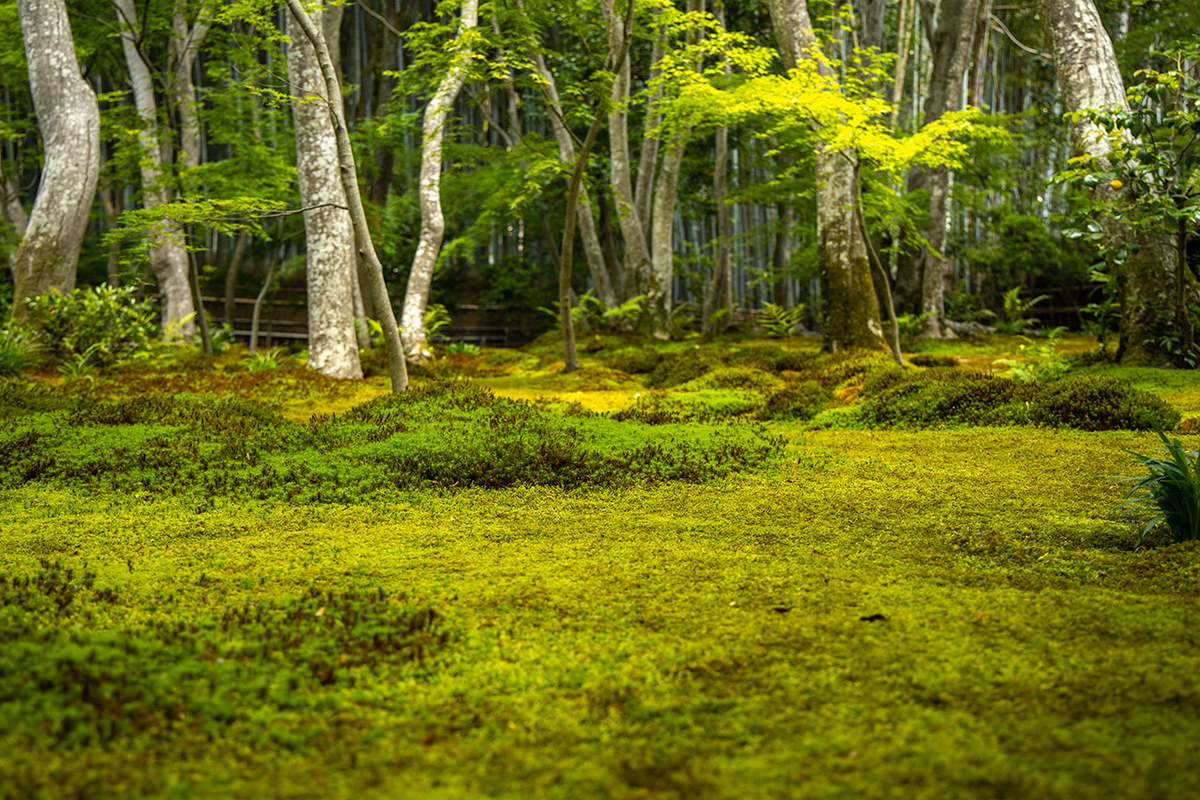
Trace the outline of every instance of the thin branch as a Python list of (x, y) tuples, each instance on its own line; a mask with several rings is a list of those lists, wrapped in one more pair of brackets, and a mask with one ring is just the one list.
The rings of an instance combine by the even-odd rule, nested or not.
[(1052, 58), (1049, 54), (1028, 46), (1019, 41), (998, 17), (993, 14), (989, 15), (990, 21), (995, 26), (1009, 38), (1013, 44), (1025, 52), (1048, 59)]
[(377, 12), (364, 0), (357, 0), (356, 4), (381, 24), (383, 25), (386, 30), (398, 39), (403, 38), (403, 34), (391, 25), (382, 15)]

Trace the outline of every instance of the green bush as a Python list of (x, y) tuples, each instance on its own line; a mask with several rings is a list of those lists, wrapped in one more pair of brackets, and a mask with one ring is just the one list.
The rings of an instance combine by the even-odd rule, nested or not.
[(663, 389), (675, 387), (696, 379), (715, 368), (719, 363), (711, 353), (694, 347), (677, 354), (666, 356), (655, 368), (646, 381), (647, 387)]
[(833, 404), (835, 398), (830, 390), (815, 381), (807, 381), (791, 383), (770, 395), (759, 415), (761, 419), (795, 420), (807, 421)]
[(756, 367), (748, 366), (736, 366), (732, 367), (719, 367), (684, 385), (684, 389), (739, 389), (762, 394), (773, 392), (779, 388), (781, 381), (774, 375)]
[(657, 351), (649, 348), (628, 348), (617, 352), (612, 358), (609, 364), (612, 368), (631, 375), (652, 373), (663, 360), (663, 355)]
[(76, 288), (65, 294), (52, 290), (26, 302), (28, 313), (26, 323), (58, 359), (90, 353), (93, 360), (103, 366), (114, 362), (131, 353), (145, 348), (155, 329), (153, 307), (149, 300), (136, 300), (136, 288), (132, 286), (117, 288), (102, 285), (88, 288)]
[(122, 624), (125, 599), (118, 588), (96, 588), (96, 575), (43, 560), (39, 571), (31, 575), (0, 574), (0, 639), (0, 728), (20, 732), (63, 749), (109, 744), (139, 732), (165, 738), (197, 732), (219, 737), (235, 724), (298, 712), (335, 713), (340, 701), (332, 687), (374, 683), (388, 672), (424, 669), (451, 639), (443, 618), (435, 609), (371, 588), (310, 589), (297, 597), (229, 607), (203, 619), (186, 619), (169, 600), (160, 614), (138, 628)]

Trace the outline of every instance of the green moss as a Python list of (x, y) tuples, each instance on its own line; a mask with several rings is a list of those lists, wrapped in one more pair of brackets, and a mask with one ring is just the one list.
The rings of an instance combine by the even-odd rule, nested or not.
[(646, 380), (646, 385), (651, 388), (666, 389), (681, 385), (702, 376), (716, 367), (719, 363), (715, 355), (709, 351), (694, 346), (680, 352), (666, 356), (657, 366)]
[(815, 381), (792, 382), (769, 396), (759, 417), (763, 419), (794, 420), (806, 420), (811, 419), (834, 403), (835, 399), (832, 393), (825, 387)]

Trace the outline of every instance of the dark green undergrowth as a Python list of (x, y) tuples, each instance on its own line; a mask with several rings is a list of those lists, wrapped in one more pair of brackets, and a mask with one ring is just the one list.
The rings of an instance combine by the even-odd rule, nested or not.
[(174, 738), (238, 736), (250, 744), (287, 746), (313, 737), (321, 716), (337, 713), (355, 686), (425, 674), (427, 665), (449, 641), (448, 629), (438, 611), (374, 587), (309, 588), (299, 596), (274, 596), (194, 617), (180, 591), (157, 599), (155, 616), (133, 627), (121, 619), (141, 600), (118, 587), (97, 587), (96, 572), (42, 560), (39, 569), (29, 574), (0, 573), (0, 709), (0, 729), (30, 745), (62, 750), (110, 745), (141, 733), (164, 743)]
[(1044, 427), (1067, 427), (1085, 431), (1170, 429), (1179, 423), (1181, 415), (1163, 400), (1124, 381), (1102, 375), (1081, 375), (1045, 383), (1019, 383), (989, 374), (946, 369), (933, 369), (921, 372), (886, 371), (878, 373), (865, 381), (858, 419), (870, 426), (895, 427), (929, 427), (943, 425), (1036, 425)]
[(354, 502), (377, 495), (430, 487), (501, 487), (526, 484), (572, 488), (633, 485), (669, 481), (701, 482), (743, 471), (763, 469), (773, 463), (783, 446), (780, 438), (755, 425), (689, 421), (660, 426), (587, 414), (570, 415), (497, 396), (466, 380), (422, 383), (403, 395), (384, 395), (340, 415), (317, 417), (308, 426), (287, 421), (267, 406), (235, 398), (141, 396), (115, 402), (77, 402), (67, 410), (34, 412), (48, 407), (38, 392), (18, 396), (23, 411), (0, 437), (0, 485), (17, 486), (30, 481), (88, 486), (111, 491), (243, 496), (310, 502)]

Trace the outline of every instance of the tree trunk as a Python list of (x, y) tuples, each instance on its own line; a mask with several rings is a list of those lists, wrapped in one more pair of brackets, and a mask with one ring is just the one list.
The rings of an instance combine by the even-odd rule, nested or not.
[[(910, 173), (908, 191), (929, 190), (929, 229), (923, 233), (929, 247), (916, 246), (900, 263), (901, 278), (896, 282), (905, 289), (907, 305), (918, 307), (921, 314), (928, 314), (924, 332), (927, 337), (942, 337), (944, 330), (944, 283), (951, 264), (944, 256), (949, 226), (949, 197), (954, 173), (947, 166), (930, 169), (918, 166)], [(933, 67), (924, 109), (924, 125), (932, 123), (948, 112), (961, 108), (963, 81), (972, 56), (981, 0), (943, 0), (940, 17), (932, 38)], [(919, 306), (913, 295), (919, 285)]]
[[(1039, 14), (1051, 41), (1054, 61), (1065, 107), (1068, 112), (1110, 106), (1127, 108), (1125, 90), (1111, 41), (1092, 0), (1039, 0)], [(1176, 275), (1179, 261), (1172, 235), (1150, 234), (1140, 239), (1140, 252), (1120, 268), (1119, 280), (1123, 279), (1120, 350), (1123, 363), (1129, 365), (1161, 364), (1167, 357), (1160, 344), (1162, 337), (1176, 334), (1175, 303), (1178, 281), (1190, 277)], [(1072, 136), (1078, 151), (1093, 158), (1103, 159), (1112, 151), (1109, 142), (1094, 123), (1082, 119), (1072, 124)], [(1129, 240), (1134, 233), (1112, 219), (1101, 221), (1110, 239), (1114, 241)], [(1113, 189), (1103, 181), (1096, 191), (1102, 195), (1112, 195)]]
[[(107, 225), (110, 232), (117, 228), (120, 209), (117, 201), (118, 189), (111, 183), (102, 188), (99, 193), (104, 214), (107, 218)], [(115, 237), (108, 244), (109, 251), (106, 266), (107, 283), (114, 288), (120, 286), (120, 274), (121, 244), (119, 239)]]
[(224, 310), (223, 315), (224, 323), (232, 327), (234, 323), (234, 319), (237, 282), (249, 242), (249, 233), (244, 229), (238, 233), (228, 270), (226, 274), (224, 288)]
[[(714, 134), (713, 192), (716, 217), (716, 248), (712, 279), (704, 287), (701, 315), (703, 334), (713, 338), (732, 323), (732, 272), (731, 255), (732, 221), (731, 209), (727, 201), (728, 193), (728, 128), (723, 126), (717, 128)], [(725, 24), (725, 9), (723, 4), (717, 4), (712, 12), (723, 28)], [(722, 65), (722, 71), (727, 75), (732, 72), (727, 58)], [(713, 319), (718, 310), (725, 310), (724, 314)]]
[[(141, 38), (137, 27), (139, 18), (133, 0), (113, 0), (116, 7), (124, 56), (130, 75), (135, 105), (143, 128), (139, 138), (144, 151), (141, 166), (143, 203), (146, 208), (155, 208), (169, 201), (170, 192), (164, 183), (158, 125), (157, 105), (151, 73), (140, 46)], [(182, 231), (176, 223), (166, 220), (163, 227), (163, 238), (150, 250), (150, 260), (159, 289), (162, 308), (162, 331), (166, 339), (190, 339), (195, 333), (194, 311), (188, 277), (188, 259)]]
[[(654, 284), (652, 260), (647, 242), (646, 229), (638, 215), (631, 174), (631, 159), (628, 135), (628, 117), (627, 104), (630, 96), (631, 70), (627, 60), (616, 72), (610, 95), (612, 104), (609, 115), (610, 171), (619, 228), (624, 244), (626, 294), (649, 293)], [(602, 0), (602, 7), (607, 21), (609, 50), (613, 53), (625, 36), (625, 23), (615, 9), (615, 0)]]
[(444, 234), (445, 227), (440, 198), (440, 180), (444, 131), (447, 119), (465, 79), (469, 63), (473, 56), (468, 46), (467, 32), (477, 25), (479, 0), (463, 0), (460, 31), (456, 42), (447, 46), (458, 51), (454, 63), (441, 81), (424, 114), (422, 156), (418, 193), (422, 221), (419, 241), (410, 272), (402, 313), (402, 331), (407, 347), (406, 354), (409, 360), (419, 363), (426, 361), (432, 356), (425, 338), (424, 318), (434, 271)]
[[(585, 187), (580, 185), (576, 217), (581, 239), (598, 298), (607, 307), (611, 308), (621, 304), (616, 287), (621, 282), (609, 273), (596, 227), (592, 209)], [(543, 88), (550, 110), (550, 121), (558, 147), (559, 157), (563, 164), (569, 166), (575, 164), (575, 148), (570, 132), (563, 122), (563, 109), (553, 75), (547, 67), (541, 53), (531, 51), (530, 58), (544, 82)]]
[(65, 292), (74, 287), (78, 258), (98, 180), (100, 149), (99, 111), (95, 95), (80, 73), (66, 9), (62, 0), (19, 0), (17, 7), (24, 42), (34, 108), (43, 145), (44, 163), (37, 195), (15, 256), (13, 318), (25, 317), (24, 299), (37, 296), (53, 287)]
[[(643, 230), (648, 229), (651, 223), (652, 195), (661, 134), (652, 132), (661, 124), (662, 116), (657, 109), (659, 97), (656, 92), (647, 102), (647, 118), (643, 125), (644, 131), (637, 172), (634, 199), (639, 221)], [(648, 80), (653, 80), (661, 74), (661, 70), (656, 67), (657, 63), (662, 57), (661, 42), (662, 32), (657, 32), (651, 54), (651, 68)], [(724, 7), (718, 7), (718, 19), (724, 25)], [(660, 13), (655, 9), (654, 14)]]
[[(856, 159), (852, 153), (835, 153), (822, 150), (816, 156), (817, 186), (817, 246), (822, 295), (822, 311), (825, 349), (834, 352), (853, 347), (885, 348), (879, 312), (865, 242), (855, 219)], [(803, 59), (815, 57), (812, 51), (815, 39), (805, 0), (770, 0), (770, 14), (786, 68), (793, 69)], [(822, 74), (829, 74), (829, 69), (822, 61), (819, 67)]]
[(194, 168), (200, 164), (201, 137), (194, 82), (192, 74), (199, 47), (209, 30), (208, 7), (203, 5), (195, 22), (189, 26), (187, 18), (187, 3), (182, 0), (177, 0), (171, 22), (172, 36), (169, 42), (169, 71), (168, 94), (170, 106), (178, 116), (180, 150), (179, 163), (186, 168)]
[(652, 235), (653, 279), (648, 292), (654, 335), (663, 338), (669, 337), (669, 326), (673, 304), (673, 275), (674, 271), (673, 226), (677, 187), (688, 136), (687, 130), (678, 130), (672, 137), (669, 149), (663, 157), (658, 173), (652, 212)]
[[(358, 256), (368, 263), (371, 292), (378, 311), (387, 348), (389, 371), (393, 393), (401, 393), (409, 387), (402, 340), (389, 299), (383, 268), (373, 245), (364, 208), (359, 190), (357, 171), (342, 102), (330, 102), (328, 106), (335, 132), (341, 178), (354, 232)], [(330, 57), (330, 52), (320, 27), (314, 24), (299, 0), (287, 0), (288, 8), (316, 53), (326, 88), (325, 97), (340, 98), (340, 80)]]
[[(353, 315), (353, 273), (357, 269), (353, 230), (340, 173), (336, 135), (329, 121), (329, 104), (342, 102), (341, 96), (329, 98), (315, 50), (304, 36), (294, 15), (288, 13), (287, 30), (290, 39), (287, 60), (297, 151), (297, 171), (306, 232), (309, 346), (308, 367), (328, 377), (350, 379), (362, 378)], [(315, 10), (313, 24), (322, 25), (322, 11)]]

